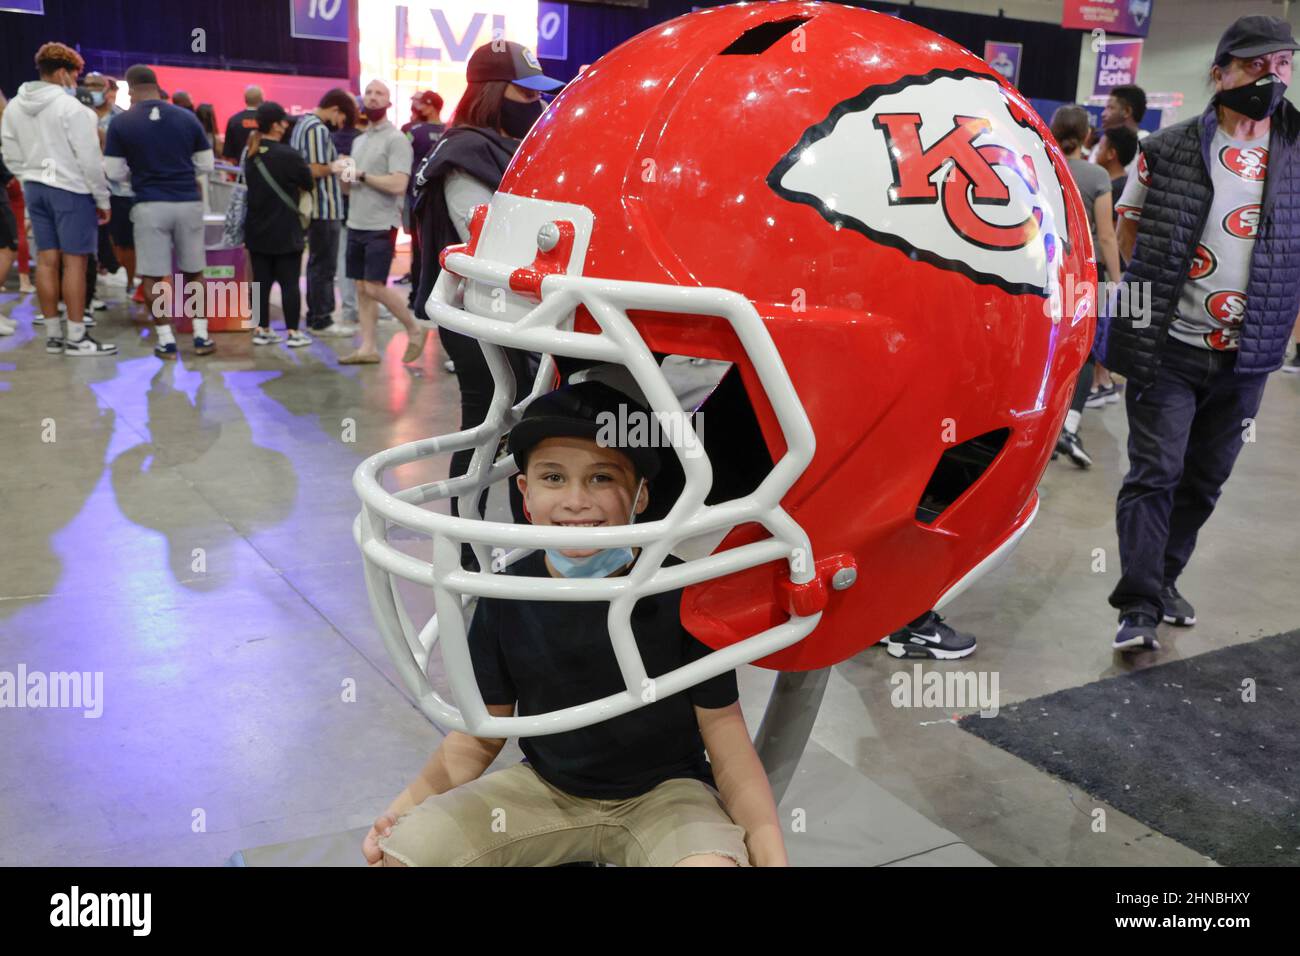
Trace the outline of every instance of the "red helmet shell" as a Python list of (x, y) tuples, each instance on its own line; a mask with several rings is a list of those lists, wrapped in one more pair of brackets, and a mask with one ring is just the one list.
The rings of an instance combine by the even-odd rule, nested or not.
[[(582, 275), (735, 290), (750, 300), (765, 323), (816, 433), (816, 456), (781, 504), (809, 534), (816, 561), (838, 556), (858, 569), (854, 586), (827, 592), (823, 620), (807, 639), (758, 663), (785, 670), (813, 669), (844, 660), (925, 611), (1027, 522), (1095, 327), (1095, 264), (1084, 208), (1059, 148), (1026, 100), (981, 60), (955, 43), (895, 17), (833, 4), (773, 3), (719, 7), (684, 16), (639, 35), (602, 58), (566, 88), (523, 142), (500, 187), (504, 193), (587, 206), (595, 215)], [(682, 604), (683, 624), (707, 645), (721, 648), (786, 619), (788, 567), (776, 562), (686, 589)], [(738, 366), (773, 461), (786, 450), (776, 419), (735, 336), (720, 318), (633, 315), (649, 349), (732, 361)], [(1001, 447), (973, 481), (931, 521), (918, 518), (918, 507), (946, 452), (993, 432)], [(756, 525), (735, 529), (720, 548), (766, 536)], [(577, 329), (595, 330), (580, 310)]]

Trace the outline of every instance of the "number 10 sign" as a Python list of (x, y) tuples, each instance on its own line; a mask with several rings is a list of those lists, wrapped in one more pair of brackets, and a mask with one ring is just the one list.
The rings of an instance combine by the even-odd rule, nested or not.
[(291, 0), (291, 33), (294, 38), (301, 38), (347, 42), (349, 38), (349, 9), (348, 0)]

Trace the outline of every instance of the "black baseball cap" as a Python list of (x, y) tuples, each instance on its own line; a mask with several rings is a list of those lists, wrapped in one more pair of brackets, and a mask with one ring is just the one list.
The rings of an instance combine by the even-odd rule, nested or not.
[(472, 82), (507, 81), (526, 88), (543, 92), (552, 92), (563, 87), (565, 83), (545, 75), (533, 51), (513, 41), (495, 40), (476, 49), (469, 60), (467, 68), (467, 81)]
[(1280, 18), (1261, 15), (1239, 17), (1223, 34), (1216, 49), (1215, 64), (1222, 66), (1230, 57), (1249, 58), (1285, 50), (1300, 50), (1300, 43), (1295, 38), (1288, 22)]
[(272, 101), (265, 101), (256, 108), (256, 121), (258, 129), (262, 132), (268, 132), (278, 122), (288, 119), (288, 115), (285, 109), (279, 104)]
[[(528, 457), (534, 447), (547, 438), (576, 437), (596, 440), (605, 422), (612, 422), (615, 441), (604, 442), (603, 447), (614, 447), (632, 460), (640, 478), (652, 481), (660, 471), (661, 461), (658, 449), (652, 444), (618, 445), (625, 437), (619, 423), (636, 422), (635, 416), (644, 416), (641, 421), (648, 421), (650, 414), (645, 407), (624, 393), (602, 382), (586, 381), (569, 385), (540, 396), (531, 402), (508, 436), (507, 446), (521, 472), (526, 470)], [(640, 429), (641, 434), (647, 434), (647, 429)]]

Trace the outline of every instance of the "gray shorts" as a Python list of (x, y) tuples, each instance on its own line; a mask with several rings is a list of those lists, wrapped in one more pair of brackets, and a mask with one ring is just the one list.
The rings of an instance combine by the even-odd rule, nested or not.
[(169, 276), (173, 273), (173, 251), (176, 264), (183, 273), (201, 273), (206, 264), (203, 207), (202, 201), (178, 202), (150, 201), (135, 203), (131, 210), (136, 252), (136, 275), (154, 278)]

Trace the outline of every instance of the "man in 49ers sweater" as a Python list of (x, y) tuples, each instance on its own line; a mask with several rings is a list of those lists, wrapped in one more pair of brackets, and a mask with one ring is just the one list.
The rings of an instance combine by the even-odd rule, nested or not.
[(1203, 114), (1152, 135), (1140, 143), (1140, 154), (1118, 204), (1120, 248), (1130, 261), (1124, 281), (1150, 283), (1150, 313), (1112, 321), (1106, 365), (1131, 380), (1126, 395), (1130, 466), (1117, 500), (1117, 522), (1123, 576), (1108, 600), (1121, 613), (1114, 648), (1125, 651), (1158, 648), (1157, 625), (1162, 621), (1186, 627), (1196, 622), (1195, 611), (1175, 586), (1245, 442), (1249, 440), (1269, 372), (1280, 368), (1300, 302), (1300, 113), (1283, 98), (1298, 44), (1286, 20), (1248, 15), (1237, 20), (1220, 39), (1211, 73), (1217, 93)]

